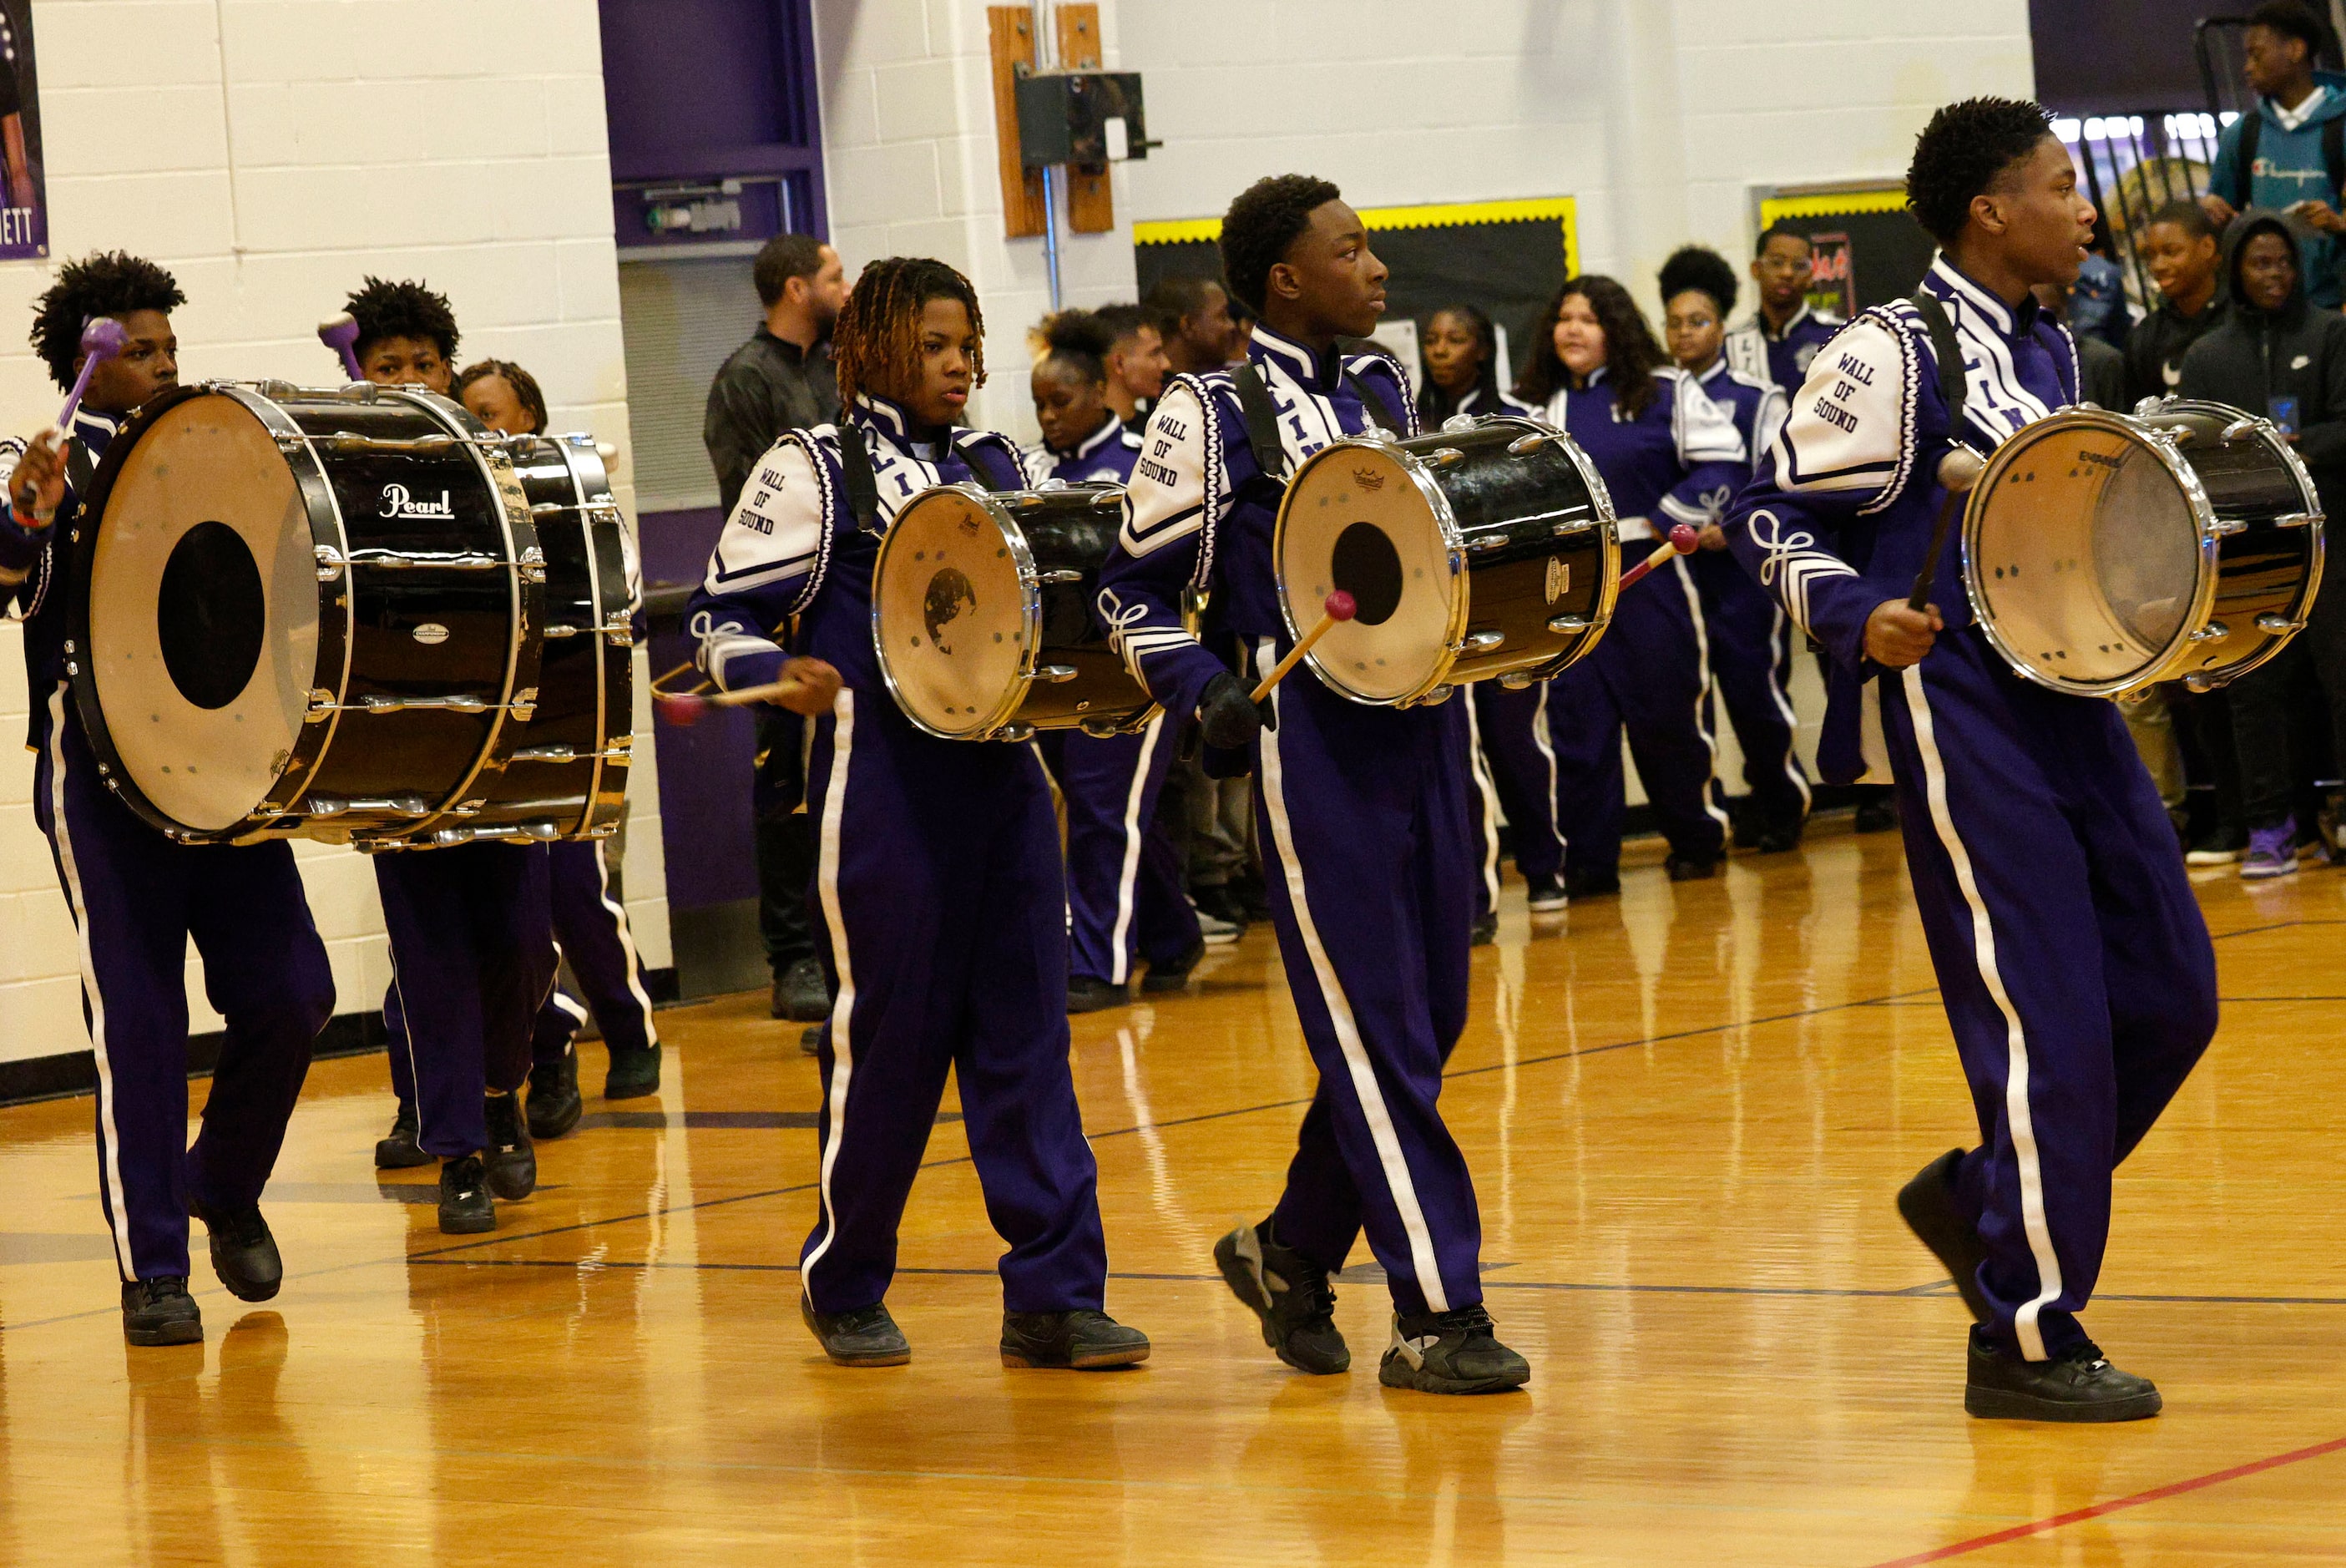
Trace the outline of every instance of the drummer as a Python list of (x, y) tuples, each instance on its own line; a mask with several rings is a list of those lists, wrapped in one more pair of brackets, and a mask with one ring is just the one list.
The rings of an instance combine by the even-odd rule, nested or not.
[[(918, 730), (889, 697), (873, 652), (872, 578), (879, 540), (908, 498), (940, 483), (1018, 490), (1029, 483), (1015, 445), (956, 423), (984, 376), (982, 313), (969, 281), (941, 260), (893, 258), (868, 264), (849, 296), (833, 333), (842, 421), (786, 434), (758, 462), (686, 613), (704, 672), (729, 691), (788, 685), (769, 697), (816, 718), (809, 804), (820, 821), (818, 878), (839, 991), (820, 1053), (823, 1086), (819, 1217), (801, 1256), (801, 1316), (828, 1357), (845, 1367), (903, 1365), (912, 1349), (887, 1306), (903, 1208), (926, 1148), (948, 1070), (960, 1086), (967, 1140), (989, 1215), (1009, 1247), (999, 1262), (1005, 1308), (999, 1349), (1005, 1365), (1094, 1369), (1138, 1363), (1149, 1341), (1101, 1311), (1107, 1273), (1093, 1155), (1085, 1140), (1069, 1064), (1065, 881), (1048, 783), (1031, 748), (935, 738)], [(794, 616), (811, 658), (792, 658), (774, 639)]]
[[(546, 846), (474, 841), (448, 848), (382, 851), (372, 857), (394, 973), (383, 1007), (398, 1105), (392, 1134), (376, 1146), (379, 1167), (441, 1162), (438, 1224), (444, 1234), (476, 1234), (495, 1228), (493, 1196), (518, 1201), (536, 1188), (536, 1159), (519, 1095), (530, 1069), (532, 1023), (552, 989), (556, 967)], [(371, 277), (344, 303), (360, 329), (353, 349), (367, 380), (382, 386), (417, 386), (448, 396), (459, 333), (449, 300), (420, 281), (389, 281)]]
[[(98, 461), (131, 411), (178, 384), (177, 345), (169, 314), (186, 301), (172, 275), (148, 260), (117, 251), (66, 261), (36, 303), (32, 342), (59, 388), (71, 388), (86, 364), (79, 341), (88, 321), (109, 318), (124, 330), (123, 351), (96, 366), (69, 433), (45, 428), (26, 443), (0, 443), (10, 510), (0, 524), (0, 592), (24, 624), (36, 820), (48, 839), (81, 952), (83, 1001), (96, 1068), (99, 1196), (118, 1273), (124, 1338), (134, 1347), (194, 1343), (203, 1338), (199, 1309), (188, 1291), (189, 1214), (206, 1223), (214, 1270), (231, 1294), (247, 1302), (273, 1298), (283, 1278), (279, 1247), (259, 1207), (319, 1034), (332, 1015), (334, 984), (288, 842), (235, 846), (178, 844), (138, 817), (107, 789), (68, 683), (66, 619), (77, 591), (66, 535)], [(191, 937), (202, 960), (207, 996), (224, 1016), (225, 1035), (193, 1148), (187, 1144), (189, 1058), (185, 952)]]
[[(1159, 818), (1157, 805), (1178, 746), (1158, 713), (1137, 732), (1096, 738), (1076, 730), (1051, 730), (1039, 738), (1065, 800), (1069, 945), (1068, 1011), (1080, 1013), (1125, 1003), (1139, 961), (1147, 961), (1143, 993), (1179, 992), (1205, 952), (1197, 915), (1186, 898), (1180, 848)], [(1105, 358), (1116, 341), (1111, 328), (1086, 311), (1065, 311), (1042, 324), (1047, 350), (1033, 369), (1029, 383), (1045, 442), (1025, 453), (1028, 472), (1038, 481), (1123, 484), (1130, 474), (1142, 438), (1126, 427), (1108, 401), (1109, 375)]]
[[(575, 1127), (582, 1112), (575, 1042), (584, 1017), (590, 1009), (610, 1058), (603, 1093), (606, 1099), (636, 1097), (658, 1092), (661, 1052), (642, 967), (624, 907), (612, 893), (603, 839), (562, 840), (546, 846), (551, 903), (557, 950), (587, 998), (583, 1005), (555, 988), (535, 1020), (525, 1121), (534, 1141), (561, 1137)], [(548, 424), (548, 412), (540, 385), (525, 368), (492, 358), (470, 365), (454, 379), (454, 393), (490, 431), (511, 435), (542, 434)], [(638, 592), (632, 570), (627, 586), (632, 600)]]
[(2208, 1044), (2217, 1020), (2214, 955), (2168, 819), (2114, 703), (2056, 692), (2020, 678), (1969, 621), (1956, 547), (1939, 555), (1925, 610), (1907, 607), (1944, 504), (1939, 468), (1957, 439), (1983, 451), (2076, 399), (2068, 331), (2039, 311), (2031, 287), (2075, 279), (2093, 238), (2094, 209), (2077, 192), (2075, 163), (2036, 104), (1981, 97), (1939, 109), (1918, 139), (1906, 180), (1909, 207), (1943, 249), (1923, 279), (1972, 373), (1951, 411), (1932, 329), (1910, 302), (1873, 308), (1845, 330), (1809, 373), (1768, 465), (1735, 500), (1726, 526), (1732, 549), (1837, 667), (1819, 763), (1829, 782), (1855, 775), (1859, 683), (1878, 678), (1911, 878), (1945, 1009), (1977, 1111), (1981, 1145), (1934, 1159), (1899, 1195), (1901, 1214), (1948, 1270), (1973, 1315), (1965, 1403), (1972, 1414), (2054, 1421), (2128, 1420), (2157, 1411), (2158, 1390), (2105, 1360), (2078, 1319), (2098, 1276), (2108, 1233), (2112, 1172), (2147, 1133)]

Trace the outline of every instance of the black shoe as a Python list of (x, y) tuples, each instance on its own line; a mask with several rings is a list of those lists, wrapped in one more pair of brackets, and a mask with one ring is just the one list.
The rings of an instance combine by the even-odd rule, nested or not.
[(536, 1184), (536, 1161), (517, 1095), (489, 1095), (484, 1101), (484, 1116), (489, 1142), (482, 1156), (487, 1185), (495, 1197), (515, 1201), (530, 1196)]
[(236, 1213), (191, 1201), (190, 1214), (204, 1224), (209, 1235), (209, 1253), (217, 1276), (232, 1295), (246, 1302), (260, 1302), (275, 1298), (282, 1284), (282, 1261), (269, 1226), (256, 1205)]
[(1528, 1381), (1531, 1371), (1525, 1359), (1495, 1339), (1494, 1321), (1479, 1304), (1449, 1311), (1394, 1318), (1392, 1341), (1380, 1366), (1380, 1381), (1383, 1386), (1441, 1394), (1478, 1394), (1513, 1390)]
[(1994, 1313), (1978, 1281), (1978, 1270), (1987, 1253), (1974, 1224), (1963, 1216), (1955, 1201), (1956, 1173), (1966, 1152), (1957, 1147), (1932, 1161), (1900, 1190), (1896, 1201), (1899, 1213), (1915, 1235), (1945, 1268), (1976, 1322), (1992, 1321)]
[(420, 1148), (417, 1139), (418, 1124), (416, 1109), (412, 1102), (401, 1101), (398, 1105), (390, 1135), (378, 1141), (374, 1154), (375, 1166), (381, 1169), (409, 1168), (431, 1163), (434, 1156)]
[(1665, 867), (1671, 882), (1708, 880), (1716, 875), (1719, 863), (1718, 857), (1683, 857), (1672, 852), (1666, 859)]
[(1576, 901), (1619, 894), (1620, 887), (1617, 870), (1616, 866), (1600, 871), (1587, 868), (1566, 871), (1564, 882), (1567, 901)]
[(1765, 825), (1760, 813), (1748, 799), (1733, 809), (1730, 815), (1731, 828), (1731, 844), (1734, 849), (1749, 850), (1758, 849)]
[(644, 1048), (612, 1048), (603, 1094), (606, 1099), (612, 1100), (648, 1096), (659, 1092), (661, 1047), (655, 1044)]
[(1269, 922), (1271, 918), (1265, 885), (1260, 878), (1249, 874), (1232, 883), (1230, 890), (1242, 913), (1250, 923)]
[(1895, 830), (1899, 825), (1899, 817), (1894, 797), (1886, 794), (1859, 803), (1854, 814), (1853, 830), (1860, 833), (1872, 833)]
[(575, 1049), (557, 1062), (534, 1064), (529, 1077), (525, 1114), (529, 1136), (536, 1141), (556, 1140), (575, 1129), (584, 1108), (577, 1084), (577, 1060)]
[(1478, 916), (1472, 924), (1470, 934), (1470, 946), (1486, 945), (1494, 942), (1498, 924), (1498, 918), (1494, 910)]
[(2190, 846), (2185, 857), (2188, 865), (2220, 865), (2236, 863), (2245, 856), (2249, 842), (2246, 828), (2238, 824), (2225, 825), (2220, 823)]
[(1287, 1365), (1317, 1376), (1345, 1372), (1351, 1365), (1349, 1349), (1331, 1318), (1336, 1297), (1328, 1271), (1271, 1238), (1270, 1221), (1259, 1226), (1242, 1226), (1219, 1239), (1212, 1252), (1220, 1273), (1234, 1295), (1259, 1316), (1265, 1344)]
[(1189, 977), (1204, 956), (1207, 945), (1201, 939), (1180, 959), (1162, 964), (1152, 962), (1140, 985), (1143, 994), (1157, 994), (1178, 992), (1185, 989)]
[(776, 1019), (804, 1023), (820, 1022), (830, 1014), (831, 999), (821, 964), (813, 957), (798, 958), (774, 978), (770, 998), (770, 1013)]
[(1797, 849), (1802, 840), (1805, 820), (1796, 814), (1788, 818), (1770, 820), (1759, 825), (1750, 847), (1761, 854), (1785, 853)]
[(819, 1055), (825, 1025), (816, 1024), (802, 1031), (800, 1040), (800, 1047), (803, 1054), (810, 1056)]
[(1045, 1313), (1005, 1312), (1000, 1351), (1002, 1363), (1005, 1368), (1098, 1370), (1138, 1364), (1148, 1359), (1151, 1346), (1146, 1335), (1093, 1309)]
[(1546, 913), (1563, 910), (1568, 906), (1568, 896), (1562, 881), (1553, 876), (1534, 881), (1526, 879), (1526, 908), (1533, 913)]
[(467, 1235), (493, 1231), (497, 1222), (482, 1158), (476, 1154), (442, 1163), (437, 1223), (443, 1234)]
[(122, 1285), (120, 1297), (125, 1339), (133, 1346), (150, 1347), (201, 1343), (203, 1336), (199, 1308), (189, 1293), (185, 1278), (167, 1276), (142, 1279)]
[(1229, 886), (1208, 886), (1192, 889), (1190, 901), (1200, 914), (1238, 928), (1241, 936), (1251, 919), (1245, 906)]
[(1069, 1014), (1083, 1013), (1127, 1004), (1130, 1000), (1129, 989), (1093, 976), (1071, 975), (1068, 983), (1066, 1006)]
[(1964, 1408), (1974, 1417), (2072, 1423), (2116, 1422), (2145, 1419), (2158, 1414), (2164, 1402), (2154, 1383), (2115, 1368), (2089, 1340), (2046, 1362), (2028, 1362), (2015, 1350), (1996, 1346), (1976, 1326), (1970, 1336)]
[(801, 1318), (832, 1363), (851, 1367), (884, 1367), (908, 1364), (911, 1356), (908, 1341), (882, 1302), (845, 1313), (821, 1313), (814, 1310), (803, 1292), (801, 1300)]

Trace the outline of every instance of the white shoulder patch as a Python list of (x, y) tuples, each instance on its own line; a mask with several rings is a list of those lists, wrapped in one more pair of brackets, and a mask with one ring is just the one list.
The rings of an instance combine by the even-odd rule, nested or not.
[(812, 575), (823, 548), (830, 511), (828, 477), (820, 472), (804, 442), (794, 434), (786, 436), (762, 455), (750, 475), (710, 558), (705, 585), (711, 594), (734, 594)]
[(1203, 525), (1209, 466), (1217, 458), (1203, 404), (1193, 386), (1185, 380), (1170, 383), (1152, 412), (1140, 442), (1140, 452), (1127, 486), (1125, 518), (1119, 544), (1127, 555), (1137, 558), (1198, 532)]
[(1773, 453), (1775, 484), (1786, 493), (1864, 494), (1882, 504), (1901, 486), (1912, 459), (1909, 439), (1913, 415), (1913, 356), (1905, 333), (1870, 311), (1844, 330), (1817, 355), (1798, 392), (1794, 393)]
[(1680, 458), (1689, 466), (1706, 463), (1747, 461), (1748, 453), (1730, 411), (1713, 400), (1692, 376), (1678, 372), (1668, 372), (1674, 382), (1674, 421)]

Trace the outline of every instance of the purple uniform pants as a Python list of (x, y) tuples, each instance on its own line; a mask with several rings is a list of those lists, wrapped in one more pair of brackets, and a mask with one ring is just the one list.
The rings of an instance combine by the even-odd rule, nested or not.
[(1137, 959), (1154, 965), (1178, 963), (1202, 941), (1196, 915), (1187, 898), (1179, 849), (1169, 831), (1158, 822), (1157, 802), (1178, 748), (1178, 736), (1160, 716), (1137, 733), (1095, 738), (1077, 731), (1056, 731), (1042, 737), (1045, 755), (1059, 782), (1066, 820), (1066, 863), (1071, 973), (1122, 985), (1131, 978)]
[[(48, 839), (79, 942), (84, 1005), (98, 1079), (95, 1104), (100, 1197), (123, 1279), (188, 1276), (189, 1201), (237, 1209), (258, 1201), (273, 1168), (319, 1033), (332, 1013), (333, 982), (288, 843), (238, 847), (176, 844), (138, 818), (106, 789), (63, 686), (51, 694), (48, 734), (35, 770), (35, 818)], [(225, 1020), (225, 1034), (193, 1148), (187, 1142), (189, 1060), (185, 953), (191, 937), (203, 962), (207, 999)]]
[(2168, 818), (2115, 705), (2031, 686), (2011, 672), (1974, 629), (1945, 633), (1920, 667), (1883, 677), (1882, 708), (1914, 892), (1951, 1025), (1974, 1097), (1981, 1140), (1960, 1171), (1959, 1194), (1988, 1248), (1979, 1280), (1997, 1313), (1993, 1330), (2032, 1360), (2059, 1355), (2083, 1337), (2075, 1317), (2093, 1292), (2108, 1234), (2112, 1173), (2148, 1131), (2204, 1051), (2217, 1023), (2214, 954)]
[(1558, 773), (1547, 714), (1550, 683), (1543, 681), (1516, 691), (1487, 680), (1467, 689), (1474, 778), (1469, 798), (1472, 836), (1478, 858), (1476, 912), (1479, 916), (1495, 907), (1498, 885), (1498, 849), (1495, 815), (1501, 813), (1511, 829), (1515, 866), (1528, 883), (1553, 881), (1560, 875), (1566, 848), (1555, 815)]
[(550, 991), (535, 1021), (531, 1054), (535, 1064), (557, 1064), (572, 1052), (577, 1032), (591, 1012), (607, 1049), (641, 1050), (658, 1043), (652, 1006), (625, 910), (609, 886), (604, 840), (564, 840), (546, 845), (552, 922), (560, 957), (567, 961), (585, 1001), (566, 996), (558, 985)]
[(1743, 757), (1743, 772), (1751, 809), (1770, 824), (1795, 825), (1805, 819), (1810, 804), (1810, 784), (1793, 749), (1796, 718), (1789, 696), (1791, 653), (1790, 622), (1771, 594), (1759, 585), (1727, 550), (1698, 550), (1686, 562), (1697, 586), (1710, 671)]
[[(1352, 703), (1307, 676), (1283, 681), (1272, 697), (1279, 726), (1260, 737), (1258, 811), (1267, 890), (1292, 997), (1321, 1077), (1273, 1219), (1278, 1238), (1331, 1271), (1341, 1268), (1362, 1232), (1386, 1272), (1397, 1311), (1449, 1310), (1479, 1302), (1479, 1213), (1467, 1164), (1438, 1110), (1443, 1067), (1464, 1026), (1475, 864), (1465, 796), (1466, 704), (1455, 698), (1436, 708), (1398, 710)], [(1267, 638), (1256, 654), (1266, 668), (1279, 651)]]
[(1096, 1195), (1096, 1173), (1073, 1088), (1066, 1016), (1066, 887), (1048, 782), (1032, 748), (942, 740), (917, 733), (883, 695), (846, 688), (818, 728), (809, 796), (818, 822), (818, 889), (831, 941), (838, 992), (821, 1054), (820, 1211), (801, 1255), (801, 1283), (815, 1308), (827, 1313), (858, 1309), (882, 1300), (894, 1274), (901, 1214), (925, 1150), (949, 1068), (958, 1082), (968, 1144), (992, 1224), (1009, 1247), (999, 1262), (1006, 1310), (1041, 1312), (1102, 1308), (1107, 1265)]

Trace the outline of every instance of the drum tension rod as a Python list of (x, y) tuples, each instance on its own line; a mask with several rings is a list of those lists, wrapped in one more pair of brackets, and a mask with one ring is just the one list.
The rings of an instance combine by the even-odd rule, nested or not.
[(2305, 620), (2296, 620), (2274, 612), (2266, 612), (2256, 616), (2255, 624), (2258, 629), (2272, 636), (2291, 636), (2304, 629), (2308, 624)]
[(2228, 444), (2256, 433), (2267, 423), (2257, 417), (2245, 415), (2228, 423), (2221, 433), (2220, 439)]
[(2245, 532), (2249, 524), (2242, 519), (2218, 517), (2212, 522), (2209, 531), (2218, 538), (2230, 537)]
[(1556, 438), (1550, 432), (1533, 432), (1518, 438), (1509, 443), (1506, 450), (1511, 455), (1520, 455), (1532, 451)]
[(1034, 678), (1040, 681), (1056, 684), (1074, 680), (1079, 673), (1076, 667), (1059, 664), (1039, 665), (1035, 669)]
[(1503, 646), (1505, 640), (1504, 633), (1494, 631), (1485, 631), (1468, 635), (1457, 646), (1455, 651), (1463, 655), (1476, 655), (1490, 652)]
[(1584, 632), (1589, 629), (1591, 623), (1586, 617), (1567, 614), (1551, 618), (1546, 624), (1547, 629), (1553, 632), (1569, 634)]
[(2273, 526), (2290, 528), (2301, 527), (2318, 524), (2323, 520), (2323, 514), (2300, 512), (2276, 516), (2272, 521)]
[(2211, 620), (2204, 626), (2195, 630), (2188, 635), (2188, 640), (2193, 643), (2208, 643), (2227, 640), (2231, 635), (2230, 628), (2221, 621)]
[(1082, 582), (1084, 575), (1080, 570), (1062, 568), (1038, 573), (1037, 581), (1043, 585), (1060, 585)]
[(631, 749), (626, 746), (616, 746), (607, 749), (579, 751), (565, 743), (520, 748), (506, 759), (506, 763), (531, 762), (566, 763), (585, 760), (624, 761), (632, 759)]

